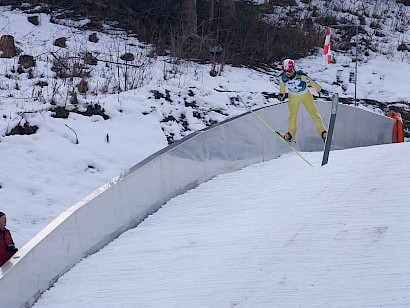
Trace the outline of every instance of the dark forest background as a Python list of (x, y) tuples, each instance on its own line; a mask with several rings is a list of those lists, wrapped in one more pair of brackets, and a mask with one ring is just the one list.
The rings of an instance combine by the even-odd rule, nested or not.
[[(304, 57), (321, 45), (323, 40), (323, 35), (315, 25), (311, 18), (302, 19), (295, 15), (293, 24), (280, 24), (269, 20), (276, 9), (282, 7), (296, 6), (295, 0), (272, 0), (265, 4), (255, 5), (252, 1), (216, 0), (158, 0), (154, 1), (136, 0), (47, 0), (43, 1), (24, 1), (39, 5), (45, 13), (51, 14), (56, 21), (67, 18), (78, 19), (86, 17), (92, 21), (86, 26), (101, 31), (103, 22), (110, 22), (121, 28), (126, 29), (130, 35), (135, 35), (142, 41), (154, 45), (156, 55), (164, 55), (169, 53), (173, 56), (202, 62), (215, 61), (236, 65), (257, 66), (262, 67), (285, 57), (297, 58)], [(10, 5), (20, 8), (23, 1), (5, 0), (4, 5)]]

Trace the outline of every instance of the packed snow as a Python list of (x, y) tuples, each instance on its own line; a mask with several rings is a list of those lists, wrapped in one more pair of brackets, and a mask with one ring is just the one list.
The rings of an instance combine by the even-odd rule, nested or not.
[(284, 155), (278, 159), (253, 165), (234, 173), (220, 175), (190, 191), (171, 200), (156, 213), (150, 216), (136, 228), (125, 233), (97, 253), (83, 260), (57, 281), (54, 287), (45, 292), (34, 307), (88, 307), (205, 307), (410, 307), (410, 242), (409, 173), (405, 171), (410, 161), (410, 143), (403, 143), (335, 151), (331, 151), (329, 165), (320, 168), (321, 152), (303, 153), (316, 167), (311, 167), (293, 153)]

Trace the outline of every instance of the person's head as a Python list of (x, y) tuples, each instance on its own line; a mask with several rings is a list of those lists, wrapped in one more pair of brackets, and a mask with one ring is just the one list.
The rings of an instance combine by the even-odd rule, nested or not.
[(296, 71), (296, 67), (295, 62), (291, 59), (284, 59), (282, 63), (282, 70), (287, 77), (290, 77), (294, 75)]
[(3, 230), (5, 229), (6, 225), (6, 217), (5, 213), (1, 212), (0, 213), (0, 230), (4, 231)]

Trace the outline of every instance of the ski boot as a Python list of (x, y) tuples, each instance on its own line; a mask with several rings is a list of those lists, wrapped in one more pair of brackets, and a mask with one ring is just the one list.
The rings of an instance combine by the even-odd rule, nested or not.
[(283, 139), (286, 139), (284, 140), (290, 143), (292, 140), (292, 136), (288, 131), (283, 137)]
[(321, 137), (324, 143), (326, 142), (327, 135), (327, 131), (323, 131), (321, 134)]

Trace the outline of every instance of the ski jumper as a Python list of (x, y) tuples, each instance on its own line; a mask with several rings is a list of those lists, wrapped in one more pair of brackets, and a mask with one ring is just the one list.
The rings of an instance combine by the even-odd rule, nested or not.
[(15, 252), (11, 252), (7, 250), (7, 245), (14, 244), (10, 231), (6, 229), (3, 231), (0, 230), (0, 266), (1, 266), (6, 262), (13, 256)]
[(309, 89), (309, 86), (314, 88), (318, 93), (322, 88), (316, 82), (311, 79), (302, 71), (298, 70), (293, 78), (289, 78), (283, 73), (279, 74), (280, 92), (282, 95), (288, 92), (289, 100), (288, 106), (289, 110), (289, 126), (288, 131), (294, 139), (297, 129), (297, 117), (300, 105), (301, 101), (305, 108), (312, 118), (316, 127), (318, 133), (321, 137), (322, 132), (326, 131), (322, 119), (316, 106), (312, 95)]

